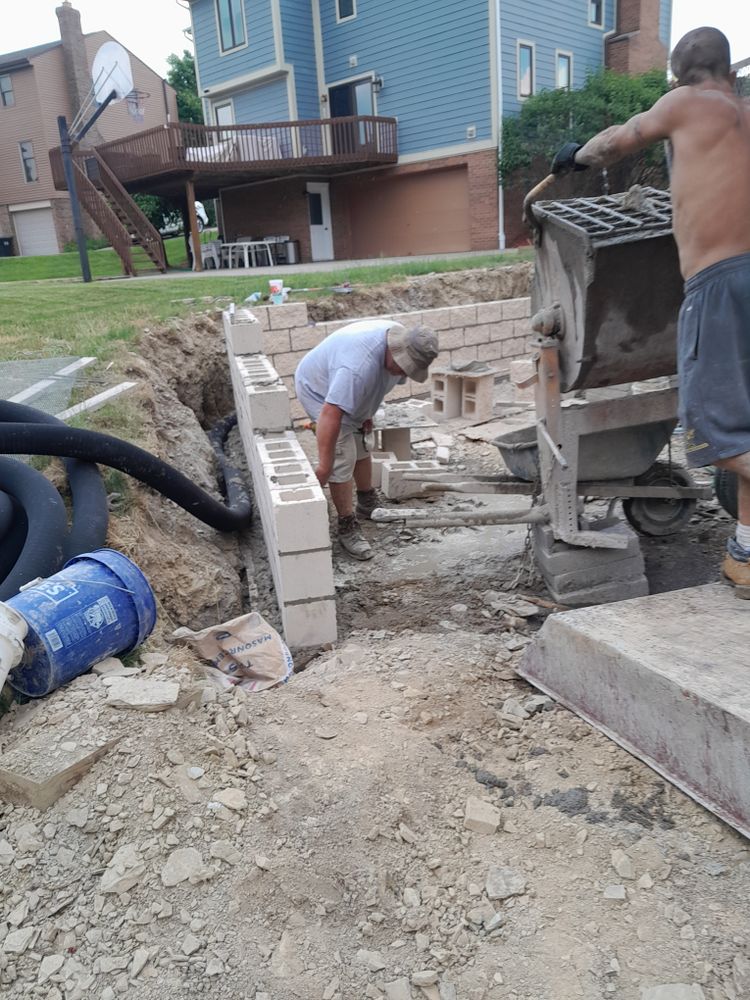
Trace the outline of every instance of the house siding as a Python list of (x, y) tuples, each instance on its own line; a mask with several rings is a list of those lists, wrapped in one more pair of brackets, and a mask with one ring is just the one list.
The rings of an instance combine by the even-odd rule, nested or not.
[[(55, 117), (44, 119), (40, 105), (38, 87), (59, 86), (65, 87), (61, 60), (40, 59), (39, 64), (10, 73), (15, 99), (15, 107), (0, 107), (0, 179), (1, 201), (7, 205), (47, 200), (60, 195), (54, 189), (48, 153), (53, 138), (59, 146), (59, 132), (51, 133)], [(35, 182), (25, 182), (19, 150), (19, 142), (28, 140), (32, 141), (39, 179)], [(54, 72), (57, 64), (60, 73)]]
[(661, 0), (659, 14), (659, 38), (663, 45), (669, 50), (670, 43), (672, 16), (672, 0)]
[(247, 45), (225, 55), (221, 55), (217, 26), (215, 0), (193, 0), (192, 11), (196, 59), (200, 67), (200, 82), (203, 90), (276, 64), (276, 60), (271, 0), (244, 0), (244, 7), (247, 38)]
[(318, 88), (314, 46), (312, 11), (312, 0), (281, 0), (282, 43), (284, 60), (294, 66), (294, 82), (297, 106), (297, 117), (301, 120), (320, 117)]
[(523, 102), (518, 98), (517, 45), (519, 39), (532, 42), (535, 46), (534, 93), (555, 88), (555, 50), (573, 53), (573, 88), (580, 88), (585, 82), (587, 75), (601, 67), (604, 59), (604, 36), (614, 25), (614, 0), (605, 0), (604, 28), (593, 27), (588, 24), (589, 0), (556, 0), (552, 3), (529, 3), (525, 0), (501, 0), (501, 36), (503, 115), (510, 115), (519, 113)]
[[(400, 154), (418, 153), (467, 142), (467, 126), (474, 125), (477, 141), (491, 139), (490, 21), (488, 0), (467, 0), (459, 6), (452, 0), (415, 0), (408, 6), (396, 1), (359, 0), (355, 19), (336, 24), (336, 0), (317, 0), (320, 4), (326, 82), (329, 86), (339, 81), (376, 74), (386, 82), (376, 101), (378, 115), (398, 117)], [(357, 67), (350, 66), (351, 56), (357, 56)]]
[(239, 124), (259, 123), (285, 121), (289, 120), (289, 109), (287, 87), (287, 79), (286, 76), (236, 92), (231, 95), (234, 107), (235, 122)]

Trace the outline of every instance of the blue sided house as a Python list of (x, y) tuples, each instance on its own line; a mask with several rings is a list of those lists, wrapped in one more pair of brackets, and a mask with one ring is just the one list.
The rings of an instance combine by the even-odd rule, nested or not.
[(160, 184), (165, 192), (180, 178), (189, 180), (197, 198), (219, 197), (221, 230), (226, 241), (282, 235), (298, 247), (301, 260), (346, 259), (502, 248), (505, 241), (497, 163), (501, 116), (517, 113), (525, 99), (542, 89), (579, 87), (588, 73), (606, 64), (628, 73), (666, 65), (672, 0), (391, 0), (189, 0), (199, 89), (207, 126), (181, 126), (175, 137), (183, 173), (163, 171)]

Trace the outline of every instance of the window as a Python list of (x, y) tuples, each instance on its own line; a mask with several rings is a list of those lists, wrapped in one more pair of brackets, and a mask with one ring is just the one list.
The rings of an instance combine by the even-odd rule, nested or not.
[(337, 21), (347, 20), (356, 16), (356, 0), (336, 0), (337, 10)]
[(233, 50), (246, 44), (246, 35), (242, 0), (216, 0), (217, 19), (219, 28), (220, 46), (222, 52)]
[(0, 75), (0, 100), (3, 106), (7, 107), (11, 107), (15, 105), (15, 101), (11, 78), (9, 75)]
[(603, 26), (603, 0), (589, 0), (589, 23), (594, 26), (601, 27)]
[(19, 143), (19, 148), (26, 182), (30, 183), (38, 180), (38, 175), (37, 166), (33, 150), (33, 146), (32, 142), (27, 140)]
[(556, 54), (556, 69), (555, 76), (557, 89), (571, 90), (572, 86), (572, 54), (558, 51)]
[(519, 98), (526, 98), (530, 96), (534, 93), (534, 46), (530, 43), (519, 42), (518, 47), (518, 94)]

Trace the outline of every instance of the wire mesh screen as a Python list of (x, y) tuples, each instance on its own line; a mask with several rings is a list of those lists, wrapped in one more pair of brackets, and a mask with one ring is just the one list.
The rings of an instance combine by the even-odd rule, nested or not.
[(70, 405), (71, 395), (77, 379), (81, 372), (80, 368), (71, 369), (80, 358), (74, 356), (4, 362), (0, 363), (0, 398), (31, 406), (48, 413), (55, 414), (64, 410)]
[(564, 227), (596, 239), (633, 240), (671, 233), (672, 215), (670, 195), (668, 191), (636, 186), (625, 193), (600, 197), (571, 199), (562, 201), (542, 201), (532, 207), (538, 221), (553, 220)]

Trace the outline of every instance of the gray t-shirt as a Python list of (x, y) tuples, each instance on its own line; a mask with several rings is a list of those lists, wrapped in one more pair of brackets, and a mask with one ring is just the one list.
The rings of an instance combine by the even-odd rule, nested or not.
[(395, 325), (393, 321), (373, 319), (350, 323), (326, 338), (301, 360), (295, 374), (295, 385), (298, 398), (311, 418), (316, 421), (325, 402), (338, 406), (344, 414), (342, 423), (358, 428), (367, 420), (372, 418), (388, 392), (403, 379), (388, 373), (385, 367), (386, 332)]

